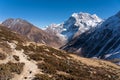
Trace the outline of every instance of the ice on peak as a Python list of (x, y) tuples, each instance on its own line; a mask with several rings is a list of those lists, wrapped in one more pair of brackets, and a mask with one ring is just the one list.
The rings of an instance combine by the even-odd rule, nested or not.
[(89, 13), (85, 13), (81, 12), (79, 13), (73, 13), (72, 16), (73, 17), (85, 16), (91, 15)]
[(77, 13), (73, 13), (72, 16), (72, 17), (76, 17), (78, 14)]
[(56, 24), (54, 23), (49, 26), (53, 27), (56, 27), (60, 24)]
[(86, 16), (91, 14), (84, 12), (83, 12), (79, 12), (78, 15)]
[(92, 17), (97, 19), (99, 17), (95, 14), (93, 14)]
[(95, 14), (94, 14), (91, 16), (99, 22), (104, 21), (100, 18)]
[(82, 16), (87, 17), (93, 16), (91, 17), (97, 17), (97, 18), (99, 17), (95, 14), (92, 15), (88, 13), (80, 12), (78, 13), (74, 13), (73, 12), (72, 17)]
[(95, 14), (92, 15), (88, 13), (79, 12), (81, 13), (73, 13), (72, 16), (73, 17), (77, 20), (83, 20), (87, 21), (88, 20), (92, 20), (96, 22), (101, 22), (103, 20), (100, 18)]

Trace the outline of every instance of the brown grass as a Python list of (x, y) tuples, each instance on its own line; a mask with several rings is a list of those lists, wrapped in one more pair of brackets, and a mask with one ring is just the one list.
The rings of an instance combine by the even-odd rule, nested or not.
[(10, 80), (14, 75), (12, 73), (20, 74), (21, 73), (23, 69), (24, 63), (15, 63), (9, 62), (6, 64), (0, 64), (0, 80)]

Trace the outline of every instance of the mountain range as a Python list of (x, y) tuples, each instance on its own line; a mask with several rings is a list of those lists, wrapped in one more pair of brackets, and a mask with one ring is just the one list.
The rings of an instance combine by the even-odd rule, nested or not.
[(101, 24), (94, 29), (92, 29), (86, 32), (75, 38), (66, 44), (66, 45), (61, 48), (70, 52), (74, 52), (85, 57), (92, 58), (90, 57), (94, 58), (98, 58), (112, 61), (118, 64), (120, 64), (120, 35), (119, 31), (120, 27), (120, 12), (118, 12), (118, 13), (111, 17), (106, 20)]
[(65, 50), (69, 52), (75, 53), (81, 56), (89, 58), (95, 58), (107, 60), (111, 61), (115, 63), (120, 64), (120, 56), (119, 45), (120, 41), (119, 37), (120, 17), (120, 12), (105, 20), (103, 20), (100, 18), (95, 14), (92, 15), (88, 13), (79, 12), (81, 13), (74, 13), (64, 22), (60, 24), (52, 24), (48, 26), (47, 27), (45, 30), (42, 30), (38, 28), (32, 24), (25, 20), (21, 19), (13, 19), (11, 18), (6, 20), (2, 22), (2, 26), (3, 25), (11, 29), (12, 30), (17, 32), (22, 35), (27, 37), (29, 40), (34, 41), (38, 43), (42, 43), (47, 45)]
[(58, 24), (52, 24), (47, 26), (47, 28), (43, 30), (35, 26), (31, 23), (23, 19), (17, 18), (15, 19), (11, 18), (7, 19), (0, 24), (0, 80), (120, 80), (120, 31), (119, 33), (120, 27), (120, 12), (112, 16), (105, 20), (104, 20), (100, 18), (95, 14), (92, 15), (88, 13), (79, 12), (81, 13), (73, 13), (67, 20), (62, 23)]
[(41, 43), (37, 43), (32, 41), (27, 38), (27, 36), (24, 36), (2, 25), (0, 25), (0, 80), (120, 80), (120, 67), (117, 65), (110, 62), (96, 59), (89, 59), (80, 57), (74, 54), (69, 53), (62, 50), (57, 49), (53, 48)]

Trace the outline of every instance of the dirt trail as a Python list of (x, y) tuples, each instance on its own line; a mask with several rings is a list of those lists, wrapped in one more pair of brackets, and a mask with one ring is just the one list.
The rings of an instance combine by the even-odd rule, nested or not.
[(19, 56), (20, 61), (18, 62), (25, 63), (24, 68), (21, 74), (19, 75), (16, 74), (14, 78), (11, 80), (32, 80), (32, 79), (36, 73), (40, 72), (38, 68), (37, 67), (36, 63), (34, 61), (30, 60), (31, 61), (28, 60), (26, 55), (24, 54), (24, 50), (20, 50), (20, 51), (15, 49), (16, 47), (16, 45), (12, 43), (9, 43), (10, 47), (11, 45), (12, 50), (12, 54), (18, 56)]

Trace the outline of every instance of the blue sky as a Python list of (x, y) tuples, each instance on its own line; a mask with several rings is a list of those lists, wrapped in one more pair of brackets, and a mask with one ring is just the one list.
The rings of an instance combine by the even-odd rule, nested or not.
[(26, 20), (30, 22), (39, 27), (42, 27), (48, 25), (52, 23), (61, 23), (69, 18), (72, 14), (72, 13), (77, 12), (86, 12), (92, 14), (96, 14), (100, 17), (104, 19), (105, 19), (115, 14), (119, 11), (120, 11), (120, 0), (0, 0), (0, 21), (3, 21), (8, 18), (21, 18)]

